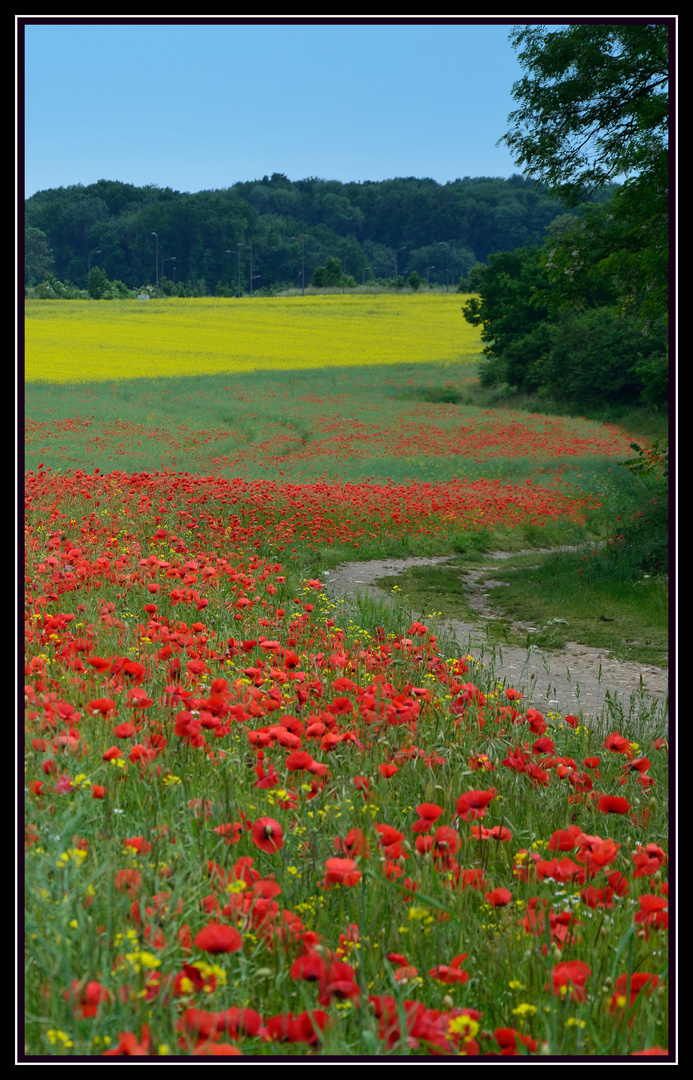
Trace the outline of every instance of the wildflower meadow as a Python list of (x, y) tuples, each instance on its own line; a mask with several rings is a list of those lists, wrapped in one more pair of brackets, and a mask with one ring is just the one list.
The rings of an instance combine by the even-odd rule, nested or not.
[(460, 314), (460, 297), (360, 297), (143, 304), (31, 302), (27, 310), (25, 529), (25, 1055), (41, 1057), (621, 1057), (668, 1054), (668, 740), (666, 711), (639, 697), (596, 716), (538, 712), (479, 655), (453, 648), (434, 619), (384, 603), (367, 617), (326, 590), (332, 568), (348, 559), (455, 553), (475, 544), (549, 546), (612, 533), (631, 474), (623, 468), (633, 436), (619, 427), (572, 418), (476, 407), (472, 397), (478, 341)]

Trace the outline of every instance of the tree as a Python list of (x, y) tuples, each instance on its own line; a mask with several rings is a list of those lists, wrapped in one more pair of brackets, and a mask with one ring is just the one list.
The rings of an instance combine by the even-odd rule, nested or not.
[(25, 232), (25, 285), (32, 285), (43, 280), (50, 274), (53, 261), (52, 251), (46, 234), (40, 228), (28, 227)]
[(334, 287), (343, 284), (343, 273), (341, 259), (331, 256), (328, 257), (324, 266), (317, 267), (312, 278), (311, 284), (316, 287)]
[(588, 194), (621, 175), (658, 178), (666, 190), (668, 159), (668, 62), (669, 28), (668, 23), (587, 24), (552, 30), (542, 25), (518, 27), (509, 36), (528, 75), (513, 85), (513, 97), (521, 106), (510, 114), (511, 130), (502, 137), (528, 172), (554, 189), (568, 205), (578, 205)]
[(562, 234), (549, 250), (548, 271), (558, 299), (574, 305), (578, 284), (614, 292), (623, 305), (649, 323), (666, 316), (668, 301), (668, 80), (669, 24), (665, 23), (579, 24), (551, 31), (546, 26), (527, 26), (515, 29), (510, 38), (528, 75), (513, 85), (513, 97), (521, 106), (509, 115), (512, 128), (503, 138), (527, 173), (548, 184), (569, 207), (577, 206), (614, 179), (625, 178), (609, 202)]
[(90, 271), (87, 281), (87, 290), (91, 299), (102, 299), (108, 287), (108, 279), (104, 271), (99, 267), (93, 267)]

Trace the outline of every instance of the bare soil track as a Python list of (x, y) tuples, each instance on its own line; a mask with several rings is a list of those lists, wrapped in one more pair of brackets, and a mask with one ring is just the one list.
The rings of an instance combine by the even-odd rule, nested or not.
[[(605, 649), (589, 647), (570, 642), (561, 650), (539, 650), (489, 644), (485, 626), (496, 617), (487, 599), (487, 590), (495, 584), (487, 579), (482, 586), (478, 579), (488, 571), (470, 570), (462, 573), (468, 604), (478, 615), (478, 622), (470, 623), (447, 619), (439, 623), (456, 642), (462, 655), (469, 653), (486, 666), (492, 675), (525, 694), (525, 703), (544, 713), (555, 712), (564, 715), (601, 715), (608, 704), (619, 703), (627, 711), (634, 697), (664, 703), (668, 700), (669, 670), (610, 657)], [(389, 595), (375, 584), (381, 578), (396, 575), (413, 566), (443, 563), (449, 559), (440, 557), (377, 560), (344, 563), (326, 577), (326, 591), (331, 598), (362, 593), (382, 600)], [(508, 553), (496, 552), (487, 557), (503, 559)], [(526, 632), (527, 628), (518, 625), (515, 629)], [(414, 618), (422, 618), (421, 614), (412, 613)]]

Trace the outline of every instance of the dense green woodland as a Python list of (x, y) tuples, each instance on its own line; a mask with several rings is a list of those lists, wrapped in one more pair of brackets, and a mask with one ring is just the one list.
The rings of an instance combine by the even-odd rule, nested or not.
[(516, 175), (508, 179), (466, 178), (442, 185), (430, 179), (403, 178), (378, 182), (346, 183), (312, 178), (295, 182), (278, 173), (220, 190), (183, 193), (151, 185), (143, 187), (107, 180), (38, 192), (26, 201), (26, 284), (33, 287), (48, 275), (86, 289), (90, 260), (112, 280), (120, 280), (133, 290), (156, 281), (156, 232), (160, 267), (162, 259), (167, 291), (181, 295), (234, 295), (238, 289), (239, 253), (242, 292), (249, 292), (252, 244), (253, 292), (300, 286), (305, 253), (305, 285), (310, 284), (317, 269), (336, 257), (356, 284), (393, 281), (396, 270), (405, 280), (415, 271), (421, 280), (437, 286), (456, 285), (475, 263), (485, 263), (491, 253), (543, 242), (552, 221), (565, 211), (544, 186)]

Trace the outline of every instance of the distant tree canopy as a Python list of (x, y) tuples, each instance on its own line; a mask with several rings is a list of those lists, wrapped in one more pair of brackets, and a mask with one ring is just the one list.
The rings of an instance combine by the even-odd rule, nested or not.
[[(407, 279), (414, 273), (433, 286), (456, 285), (476, 263), (485, 263), (491, 253), (541, 243), (560, 209), (542, 184), (516, 176), (509, 179), (467, 177), (442, 185), (430, 179), (402, 178), (378, 182), (344, 183), (313, 178), (294, 182), (277, 174), (221, 190), (183, 193), (151, 185), (143, 187), (107, 180), (38, 192), (26, 201), (26, 284), (35, 285), (48, 273), (86, 290), (90, 252), (100, 251), (99, 263), (109, 280), (121, 280), (132, 290), (157, 281), (156, 244), (158, 238), (159, 278), (166, 272), (168, 293), (199, 294), (205, 281), (221, 295), (235, 295), (240, 277), (242, 291), (249, 291), (251, 256), (253, 274), (265, 291), (300, 286), (304, 253), (306, 283), (333, 258), (354, 281)], [(595, 194), (595, 204), (609, 198), (609, 190)], [(175, 286), (171, 280), (172, 270), (175, 255)], [(582, 211), (569, 210), (576, 221)]]

